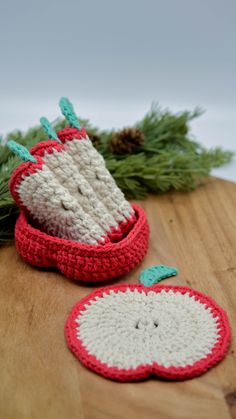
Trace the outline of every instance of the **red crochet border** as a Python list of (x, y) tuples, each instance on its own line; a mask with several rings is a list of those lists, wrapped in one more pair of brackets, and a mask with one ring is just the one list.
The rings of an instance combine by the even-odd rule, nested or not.
[(21, 182), (24, 178), (36, 172), (37, 169), (41, 170), (43, 165), (43, 161), (41, 157), (39, 156), (35, 156), (37, 163), (29, 161), (25, 163), (20, 164), (12, 173), (9, 183), (9, 188), (12, 195), (18, 206), (22, 207), (27, 213), (27, 208), (25, 208), (21, 201), (20, 197), (17, 191), (17, 187)]
[(34, 227), (30, 224), (24, 211), (21, 212), (15, 227), (15, 240), (17, 249), (20, 255), (29, 263), (35, 266), (42, 267), (55, 267), (67, 277), (76, 280), (91, 282), (100, 282), (116, 278), (133, 270), (142, 260), (147, 252), (149, 236), (149, 228), (144, 210), (137, 205), (133, 205), (136, 216), (136, 222), (131, 230), (126, 237), (119, 242), (115, 243), (109, 243), (105, 245), (92, 246), (73, 241), (63, 239), (49, 235)]
[[(189, 379), (202, 374), (219, 362), (225, 355), (229, 346), (231, 334), (228, 319), (224, 310), (218, 306), (214, 300), (200, 292), (187, 287), (166, 285), (156, 285), (146, 288), (142, 285), (138, 285), (122, 284), (123, 285), (109, 286), (98, 289), (75, 304), (66, 322), (65, 329), (65, 335), (68, 347), (86, 367), (103, 376), (110, 379), (123, 382), (143, 380), (153, 375), (170, 380), (182, 380)], [(212, 310), (215, 315), (219, 317), (219, 321), (218, 328), (221, 328), (220, 334), (220, 338), (216, 343), (211, 353), (191, 366), (183, 367), (172, 367), (166, 368), (156, 363), (149, 365), (142, 365), (135, 369), (126, 370), (115, 367), (109, 367), (104, 363), (97, 360), (95, 356), (89, 354), (83, 344), (77, 337), (77, 329), (78, 325), (75, 320), (83, 309), (86, 309), (85, 305), (97, 297), (102, 297), (103, 293), (108, 293), (111, 289), (115, 292), (121, 291), (125, 291), (128, 289), (132, 290), (136, 289), (147, 293), (151, 291), (160, 292), (163, 290), (170, 290), (184, 294), (187, 292)]]
[(72, 140), (76, 138), (80, 140), (81, 139), (85, 139), (87, 135), (86, 130), (83, 126), (80, 130), (76, 128), (68, 127), (67, 127), (63, 129), (59, 131), (58, 131), (57, 135), (61, 142), (64, 143), (69, 140)]
[[(129, 218), (119, 223), (119, 228), (111, 228), (110, 232), (108, 233), (107, 237), (104, 237), (108, 243), (110, 240), (112, 243), (120, 241), (123, 237), (129, 233), (136, 221), (135, 214), (132, 214)], [(58, 144), (56, 141), (50, 140), (38, 143), (31, 148), (30, 153), (34, 156), (43, 158), (46, 152), (50, 154), (56, 150), (59, 152), (64, 150), (66, 151), (64, 144)], [(80, 135), (84, 134), (85, 129), (83, 127), (82, 132), (73, 128), (66, 128), (58, 132), (58, 136), (63, 138), (63, 142), (69, 141), (73, 139), (84, 139), (84, 137), (80, 137)], [(18, 203), (20, 200), (18, 196)], [(20, 177), (19, 181), (20, 183), (21, 179)], [(77, 135), (74, 133), (77, 132)], [(74, 135), (74, 137), (70, 136)]]
[(42, 169), (43, 162), (43, 158), (45, 151), (51, 153), (55, 150), (60, 151), (64, 149), (64, 143), (75, 138), (81, 140), (86, 138), (86, 130), (83, 126), (80, 131), (76, 128), (67, 127), (57, 132), (58, 138), (63, 142), (60, 145), (57, 141), (51, 140), (43, 141), (36, 144), (30, 149), (30, 153), (37, 159), (37, 163), (33, 162), (28, 162), (20, 164), (13, 172), (10, 179), (9, 184), (9, 188), (13, 197), (17, 204), (21, 207), (28, 213), (27, 209), (24, 206), (21, 201), (16, 189), (17, 187), (25, 176), (28, 176), (36, 172), (37, 169)]
[[(35, 173), (37, 169), (41, 170), (44, 162), (43, 159), (45, 152), (50, 154), (56, 150), (59, 152), (65, 150), (64, 144), (60, 144), (56, 141), (47, 139), (47, 141), (43, 141), (36, 144), (31, 148), (30, 153), (37, 159), (37, 163), (32, 162), (28, 162), (20, 164), (13, 172), (9, 184), (9, 188), (13, 197), (17, 204), (19, 206), (23, 209), (26, 214), (30, 217), (30, 213), (21, 200), (18, 192), (17, 187), (25, 177)], [(117, 229), (113, 227), (110, 231), (107, 236), (104, 237), (106, 243), (112, 242), (113, 243), (118, 242), (124, 238), (129, 232), (133, 227), (136, 221), (135, 214), (132, 214), (129, 219), (127, 219), (119, 223), (119, 228)], [(73, 138), (80, 139), (85, 139), (82, 135), (86, 135), (85, 127), (80, 131), (74, 128), (66, 128), (58, 132), (58, 136), (62, 138), (64, 142), (69, 141)]]
[[(43, 141), (36, 144), (30, 149), (30, 153), (37, 159), (37, 163), (33, 162), (28, 162), (20, 164), (13, 172), (10, 179), (9, 184), (9, 188), (13, 197), (17, 204), (22, 208), (28, 213), (27, 208), (25, 208), (20, 199), (19, 195), (17, 191), (17, 186), (20, 184), (24, 177), (28, 176), (36, 172), (37, 169), (41, 170), (44, 162), (43, 159), (46, 150), (50, 155), (54, 150), (61, 151), (65, 149), (64, 144), (60, 144), (56, 141), (47, 139), (47, 141)], [(68, 127), (58, 132), (58, 137), (63, 139), (63, 143), (67, 140), (71, 140), (73, 135), (73, 139), (74, 138), (80, 139), (85, 138), (81, 135), (86, 135), (86, 131), (84, 128), (80, 131), (77, 129)]]

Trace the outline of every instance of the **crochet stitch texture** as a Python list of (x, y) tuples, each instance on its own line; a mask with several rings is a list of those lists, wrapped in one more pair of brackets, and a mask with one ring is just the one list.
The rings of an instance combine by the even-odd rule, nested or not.
[(90, 282), (97, 282), (106, 281), (120, 276), (126, 274), (134, 269), (143, 259), (147, 251), (149, 235), (149, 228), (144, 210), (137, 205), (133, 205), (137, 220), (133, 227), (124, 239), (116, 243), (108, 243), (105, 245), (92, 246), (85, 244), (48, 235), (32, 225), (29, 221), (27, 215), (22, 211), (16, 223), (15, 230), (15, 241), (18, 252), (27, 262), (35, 266), (42, 267), (55, 267), (67, 277), (76, 280)]
[(13, 141), (9, 141), (9, 148), (24, 159), (25, 163), (21, 164), (12, 174), (10, 182), (10, 190), (15, 201), (21, 208), (21, 212), (15, 227), (15, 240), (18, 251), (23, 258), (31, 264), (40, 267), (54, 267), (71, 279), (93, 282), (108, 280), (120, 276), (129, 272), (141, 262), (148, 248), (149, 229), (145, 213), (139, 206), (130, 204), (125, 198), (107, 169), (103, 158), (93, 146), (87, 135), (85, 128), (81, 127), (72, 105), (65, 97), (59, 101), (61, 109), (71, 126), (56, 133), (47, 118), (41, 117), (41, 123), (49, 138), (48, 140), (36, 144), (29, 152)]
[(150, 286), (160, 282), (160, 281), (164, 279), (172, 276), (176, 276), (178, 273), (177, 269), (175, 268), (164, 265), (155, 265), (145, 269), (141, 272), (139, 281), (145, 286)]
[(226, 353), (230, 340), (230, 330), (226, 313), (209, 297), (188, 287), (155, 285), (146, 289), (141, 285), (129, 285), (128, 284), (101, 288), (78, 302), (74, 307), (66, 323), (65, 332), (68, 346), (84, 365), (96, 372), (108, 378), (119, 381), (134, 381), (146, 378), (152, 374), (171, 380), (181, 380), (194, 377), (203, 373), (220, 361)]
[[(111, 214), (118, 223), (125, 223), (129, 218), (132, 225), (135, 222), (134, 213), (131, 206), (128, 201), (125, 200), (123, 192), (118, 188), (114, 180), (109, 172), (106, 168), (104, 159), (93, 146), (92, 142), (89, 139), (84, 128), (79, 131), (74, 128), (69, 129), (65, 129), (58, 132), (58, 137), (65, 145), (65, 149), (72, 158), (77, 166), (80, 172), (91, 185), (96, 193), (97, 197), (101, 200)], [(83, 141), (78, 141), (78, 139), (83, 139)]]
[[(49, 141), (38, 144), (31, 149), (31, 155), (36, 158), (36, 162), (28, 162), (21, 165), (12, 175), (10, 186), (12, 194), (18, 204), (39, 224), (43, 231), (55, 236), (67, 239), (79, 241), (90, 245), (103, 244), (109, 241), (115, 242), (121, 240), (130, 230), (135, 222), (135, 215), (131, 205), (125, 199), (123, 194), (116, 185), (112, 177), (106, 168), (103, 157), (95, 150), (84, 129), (67, 128), (58, 133), (58, 137), (63, 139), (64, 145), (54, 141)], [(72, 153), (67, 141), (72, 147)]]

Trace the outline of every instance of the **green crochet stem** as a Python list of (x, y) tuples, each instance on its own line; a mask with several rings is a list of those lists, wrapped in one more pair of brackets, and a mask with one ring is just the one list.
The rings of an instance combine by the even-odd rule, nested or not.
[(27, 148), (17, 143), (13, 140), (9, 140), (6, 145), (13, 153), (19, 156), (22, 160), (26, 162), (29, 161), (36, 163), (37, 163), (37, 161), (30, 153)]
[(147, 287), (158, 283), (164, 279), (172, 276), (176, 276), (178, 274), (178, 270), (176, 268), (164, 265), (155, 265), (145, 269), (141, 272), (139, 281), (145, 286)]
[(65, 117), (71, 126), (75, 128), (80, 129), (81, 127), (78, 119), (74, 111), (73, 106), (67, 98), (63, 97), (62, 97), (59, 102), (59, 105), (62, 113)]
[(50, 123), (47, 118), (43, 117), (41, 117), (40, 120), (41, 125), (45, 132), (48, 136), (49, 139), (57, 141), (58, 143), (62, 143), (61, 142), (58, 137), (54, 129)]

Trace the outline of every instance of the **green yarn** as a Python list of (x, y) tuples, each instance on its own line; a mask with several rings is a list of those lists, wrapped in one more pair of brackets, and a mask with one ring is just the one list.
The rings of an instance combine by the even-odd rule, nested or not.
[(13, 140), (9, 140), (6, 144), (7, 147), (15, 154), (19, 156), (22, 160), (26, 162), (29, 161), (36, 163), (37, 163), (37, 161), (30, 153), (27, 148), (18, 143)]
[[(193, 112), (189, 111), (174, 113), (167, 109), (162, 109), (158, 104), (154, 104), (145, 116), (133, 126), (141, 131), (145, 138), (144, 145), (133, 154), (116, 155), (111, 152), (110, 143), (113, 131), (109, 130), (101, 131), (87, 120), (81, 120), (81, 126), (86, 126), (89, 133), (98, 135), (101, 141), (93, 143), (105, 160), (108, 169), (127, 198), (132, 199), (142, 199), (150, 193), (155, 194), (164, 193), (171, 190), (185, 191), (191, 191), (203, 183), (213, 169), (229, 163), (235, 153), (219, 148), (207, 149), (191, 137), (190, 126), (192, 121), (201, 115), (201, 111), (197, 108)], [(48, 138), (38, 125), (23, 133), (18, 130), (11, 133), (1, 141), (0, 135), (0, 247), (3, 243), (10, 242), (14, 239), (14, 225), (19, 210), (13, 201), (8, 188), (8, 183), (12, 172), (19, 163), (19, 158), (11, 153), (6, 145), (7, 139), (12, 139), (24, 145), (29, 149), (35, 144)], [(56, 132), (66, 127), (66, 120), (58, 120), (55, 124), (54, 128)]]
[(168, 277), (174, 276), (178, 274), (178, 270), (175, 268), (164, 265), (155, 265), (153, 266), (148, 268), (142, 271), (140, 275), (140, 281), (143, 285), (147, 287), (160, 282), (162, 280)]
[(47, 118), (43, 117), (41, 117), (40, 120), (40, 122), (45, 132), (48, 136), (48, 138), (56, 141), (60, 143), (62, 143), (61, 142), (58, 137), (55, 130), (54, 129), (50, 123)]
[(59, 102), (60, 110), (61, 108), (62, 113), (65, 117), (71, 126), (75, 128), (80, 129), (81, 127), (77, 117), (74, 111), (73, 106), (67, 98), (63, 97), (62, 97)]

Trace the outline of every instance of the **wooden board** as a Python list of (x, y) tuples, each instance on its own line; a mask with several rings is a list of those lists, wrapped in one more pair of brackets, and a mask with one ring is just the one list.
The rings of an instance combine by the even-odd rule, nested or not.
[(151, 197), (141, 203), (147, 213), (151, 229), (151, 238), (148, 254), (140, 267), (119, 281), (137, 283), (140, 270), (153, 264), (168, 264), (178, 268), (181, 274), (164, 282), (168, 284), (186, 284), (211, 296), (228, 312), (233, 330), (233, 341), (227, 356), (220, 364), (201, 377), (179, 383), (150, 379), (144, 382), (131, 384), (122, 384), (109, 381), (85, 369), (76, 359), (66, 347), (63, 329), (65, 320), (73, 304), (82, 297), (91, 292), (93, 287), (72, 282), (58, 273), (43, 271), (33, 268), (22, 261), (13, 246), (5, 247), (0, 250), (0, 378), (0, 418), (5, 419), (155, 419), (187, 418), (210, 419), (226, 419), (236, 417), (236, 363), (234, 330), (236, 310), (236, 263), (235, 259), (236, 243), (236, 184), (212, 178), (205, 186), (200, 186), (197, 191), (190, 193), (172, 193), (157, 197)]

